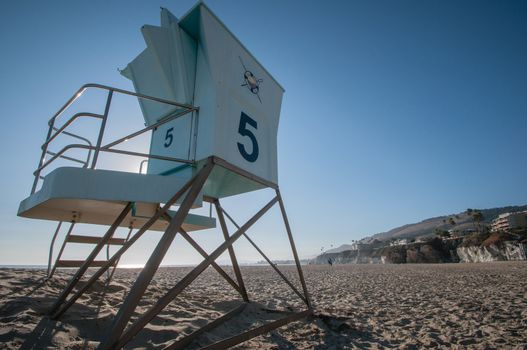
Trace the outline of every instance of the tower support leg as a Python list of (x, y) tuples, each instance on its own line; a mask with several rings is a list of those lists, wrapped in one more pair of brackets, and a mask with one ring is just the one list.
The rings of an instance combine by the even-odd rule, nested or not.
[(170, 246), (175, 236), (182, 226), (183, 222), (214, 166), (210, 160), (199, 172), (191, 186), (189, 191), (171, 222), (138, 277), (127, 296), (124, 302), (115, 318), (112, 328), (107, 338), (101, 344), (99, 348), (103, 349), (110, 348), (117, 342), (129, 321), (134, 311)]
[(298, 274), (302, 287), (306, 300), (307, 305), (309, 309), (312, 309), (312, 303), (308, 292), (300, 262), (297, 252), (296, 248), (287, 216), (281, 195), (279, 190), (277, 187), (276, 192), (281, 212), (286, 229), (289, 240), (297, 269)]

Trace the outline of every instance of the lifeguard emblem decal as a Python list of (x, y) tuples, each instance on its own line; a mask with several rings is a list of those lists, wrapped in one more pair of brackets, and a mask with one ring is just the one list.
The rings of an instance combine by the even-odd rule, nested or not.
[(262, 102), (260, 97), (259, 95), (260, 85), (263, 81), (263, 79), (258, 79), (252, 72), (247, 69), (242, 60), (240, 56), (239, 58), (244, 70), (243, 79), (244, 77), (244, 83), (240, 85), (242, 86), (246, 86), (249, 90), (250, 91), (257, 96), (260, 102)]

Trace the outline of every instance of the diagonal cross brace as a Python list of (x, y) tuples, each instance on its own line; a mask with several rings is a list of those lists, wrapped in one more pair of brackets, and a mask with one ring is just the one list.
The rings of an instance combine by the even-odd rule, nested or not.
[[(243, 280), (241, 273), (232, 244), (228, 249), (233, 269), (239, 285), (241, 292), (240, 292), (242, 297), (245, 302), (249, 302), (249, 300), (245, 286)], [(217, 213), (217, 214), (224, 237), (225, 240), (228, 240), (229, 236), (228, 230), (219, 200), (215, 199), (214, 203)]]
[[(208, 258), (208, 254), (198, 244), (186, 231), (181, 228), (179, 231), (180, 235), (204, 258)], [(241, 293), (241, 291), (238, 285), (232, 279), (217, 263), (213, 262), (211, 265), (221, 276), (225, 278), (230, 285), (238, 292)], [(163, 216), (169, 221), (172, 219), (168, 213)]]
[[(269, 264), (277, 273), (302, 300), (307, 304), (307, 300), (289, 280), (278, 268), (265, 254), (247, 234), (243, 231), (243, 235), (260, 254)], [(222, 210), (225, 215), (232, 223), (238, 230), (240, 227), (228, 213), (222, 208)]]
[(309, 309), (299, 312), (293, 313), (287, 316), (277, 320), (252, 329), (245, 332), (223, 340), (217, 342), (201, 348), (201, 350), (220, 350), (229, 348), (246, 341), (255, 337), (269, 332), (275, 329), (283, 326), (287, 324), (301, 319), (310, 316), (313, 310)]
[(212, 263), (216, 259), (230, 246), (239, 238), (241, 237), (242, 233), (248, 229), (262, 216), (278, 201), (278, 197), (275, 197), (250, 219), (226, 241), (223, 243), (203, 261), (190, 272), (162, 297), (158, 301), (157, 303), (139, 317), (135, 323), (123, 334), (121, 338), (112, 343), (106, 344), (102, 349), (117, 349), (121, 348), (127, 343), (141, 330), (174, 299)]
[(243, 303), (227, 313), (205, 325), (192, 333), (174, 342), (162, 350), (178, 350), (183, 349), (204, 333), (208, 332), (219, 326), (230, 319), (242, 312), (245, 308), (247, 304)]
[[(211, 265), (221, 276), (225, 278), (230, 285), (239, 293), (241, 294), (241, 290), (240, 288), (236, 283), (216, 262), (212, 262)], [(207, 259), (209, 256), (191, 237), (188, 233), (182, 230), (179, 231), (183, 238), (187, 240), (187, 242), (193, 246), (203, 258)]]

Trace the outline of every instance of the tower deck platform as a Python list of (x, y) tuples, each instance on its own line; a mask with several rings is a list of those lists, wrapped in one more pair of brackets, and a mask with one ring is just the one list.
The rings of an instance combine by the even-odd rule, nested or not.
[[(68, 167), (62, 167), (54, 170), (45, 177), (41, 189), (22, 201), (19, 207), (18, 215), (24, 217), (58, 221), (73, 221), (80, 223), (111, 225), (128, 202), (134, 202), (133, 210), (120, 224), (124, 227), (140, 227), (153, 216), (159, 205), (168, 201), (189, 180), (183, 177), (140, 174), (116, 171)], [(182, 227), (185, 231), (193, 231), (217, 227), (215, 218), (188, 213)], [(168, 225), (167, 220), (158, 220), (149, 229), (157, 231), (165, 231)], [(202, 207), (202, 196), (198, 196), (192, 207)]]

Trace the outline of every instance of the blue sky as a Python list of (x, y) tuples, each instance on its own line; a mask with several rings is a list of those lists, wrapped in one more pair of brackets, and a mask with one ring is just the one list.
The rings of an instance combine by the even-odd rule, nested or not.
[[(279, 132), (279, 181), (301, 257), (316, 255), (322, 246), (338, 245), (425, 218), (459, 212), (465, 209), (527, 204), (525, 138), (527, 126), (527, 3), (520, 1), (297, 1), (209, 1), (205, 2), (285, 88)], [(131, 83), (116, 72), (145, 48), (139, 29), (143, 24), (158, 24), (160, 5), (180, 17), (195, 3), (191, 1), (99, 1), (81, 2), (1, 1), (0, 6), (0, 37), (2, 42), (0, 76), (3, 127), (0, 145), (4, 164), (0, 192), (0, 264), (44, 264), (54, 224), (16, 217), (19, 202), (28, 195), (49, 118), (81, 84), (92, 81), (132, 90)], [(250, 233), (273, 258), (286, 258), (289, 254), (279, 218), (274, 212)], [(247, 197), (227, 200), (225, 206), (243, 222), (271, 195), (257, 192)], [(159, 236), (153, 233), (123, 261), (129, 264), (142, 263)], [(197, 255), (186, 252), (178, 239), (163, 263), (187, 263), (199, 261)], [(218, 232), (207, 232), (195, 237), (209, 250), (220, 241)], [(236, 246), (242, 261), (259, 260), (243, 241)], [(136, 102), (122, 103), (122, 114), (134, 110), (141, 123)]]

